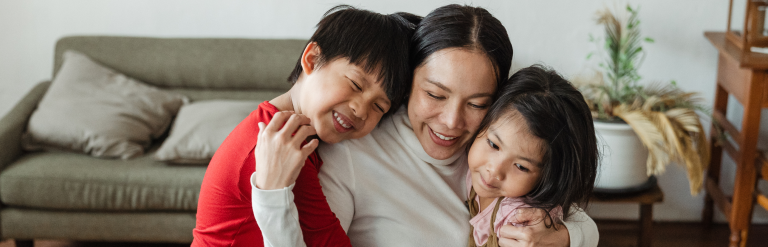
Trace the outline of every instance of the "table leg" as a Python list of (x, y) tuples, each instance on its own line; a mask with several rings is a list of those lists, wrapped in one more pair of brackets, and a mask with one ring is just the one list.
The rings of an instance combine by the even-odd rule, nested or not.
[(650, 247), (652, 239), (653, 231), (652, 226), (653, 222), (652, 209), (653, 204), (641, 204), (640, 209), (640, 232), (638, 242), (638, 247)]

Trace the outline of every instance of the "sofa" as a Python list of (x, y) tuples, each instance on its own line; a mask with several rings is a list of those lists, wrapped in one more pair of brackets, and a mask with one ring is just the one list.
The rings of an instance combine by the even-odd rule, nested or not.
[[(31, 115), (52, 83), (48, 81), (38, 84), (0, 120), (0, 239), (16, 239), (18, 245), (31, 245), (33, 239), (52, 239), (82, 241), (191, 243), (200, 188), (206, 169), (205, 165), (182, 165), (158, 161), (151, 157), (164, 138), (154, 139), (143, 156), (126, 160), (93, 157), (83, 153), (63, 151), (26, 151), (20, 144)], [(62, 64), (62, 53), (67, 50), (75, 50), (87, 55), (95, 61), (131, 77), (162, 89), (180, 93), (188, 97), (191, 102), (214, 99), (230, 99), (262, 101), (271, 99), (285, 92), (291, 86), (286, 80), (306, 44), (306, 40), (276, 40), (254, 39), (115, 37), (98, 36), (75, 36), (63, 38), (56, 42), (53, 73), (54, 77)]]

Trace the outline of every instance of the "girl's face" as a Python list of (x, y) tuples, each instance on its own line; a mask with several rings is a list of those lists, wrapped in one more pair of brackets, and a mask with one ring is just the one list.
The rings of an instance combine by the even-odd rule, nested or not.
[(390, 107), (390, 101), (376, 73), (368, 73), (359, 66), (351, 63), (345, 58), (340, 58), (325, 62), (322, 66), (318, 67), (314, 61), (319, 53), (315, 43), (310, 43), (306, 49), (302, 60), (304, 71), (302, 85), (299, 95), (299, 106), (297, 112), (306, 115), (310, 120), (320, 139), (327, 143), (336, 143), (346, 139), (354, 139), (362, 137), (370, 133)]
[(544, 153), (544, 145), (543, 140), (531, 134), (525, 121), (520, 115), (515, 112), (502, 117), (490, 125), (488, 129), (479, 135), (470, 148), (468, 160), (473, 187), (478, 196), (486, 198), (507, 197), (517, 197), (524, 196), (534, 188), (541, 176), (540, 166)]
[(484, 53), (473, 50), (457, 48), (449, 48), (435, 52), (426, 59), (424, 63), (415, 69), (414, 74), (413, 85), (408, 104), (408, 114), (410, 122), (419, 141), (426, 153), (433, 158), (441, 160), (446, 159), (461, 151), (477, 130), (491, 103), (496, 84), (495, 74), (492, 63)]

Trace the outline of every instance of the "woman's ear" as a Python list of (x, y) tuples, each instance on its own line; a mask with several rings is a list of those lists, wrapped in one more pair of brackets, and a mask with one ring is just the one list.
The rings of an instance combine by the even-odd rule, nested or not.
[(314, 72), (319, 66), (321, 59), (321, 50), (319, 46), (318, 46), (316, 42), (310, 42), (306, 47), (303, 53), (301, 58), (301, 62), (302, 70), (305, 75), (308, 75)]

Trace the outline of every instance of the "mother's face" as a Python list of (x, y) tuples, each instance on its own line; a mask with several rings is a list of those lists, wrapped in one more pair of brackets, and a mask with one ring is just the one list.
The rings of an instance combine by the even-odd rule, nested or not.
[(461, 151), (477, 130), (491, 103), (496, 84), (495, 73), (491, 62), (485, 53), (479, 51), (460, 48), (448, 48), (436, 52), (429, 56), (414, 72), (413, 86), (408, 103), (408, 114), (415, 133), (420, 143), (429, 156), (436, 159), (446, 159)]

